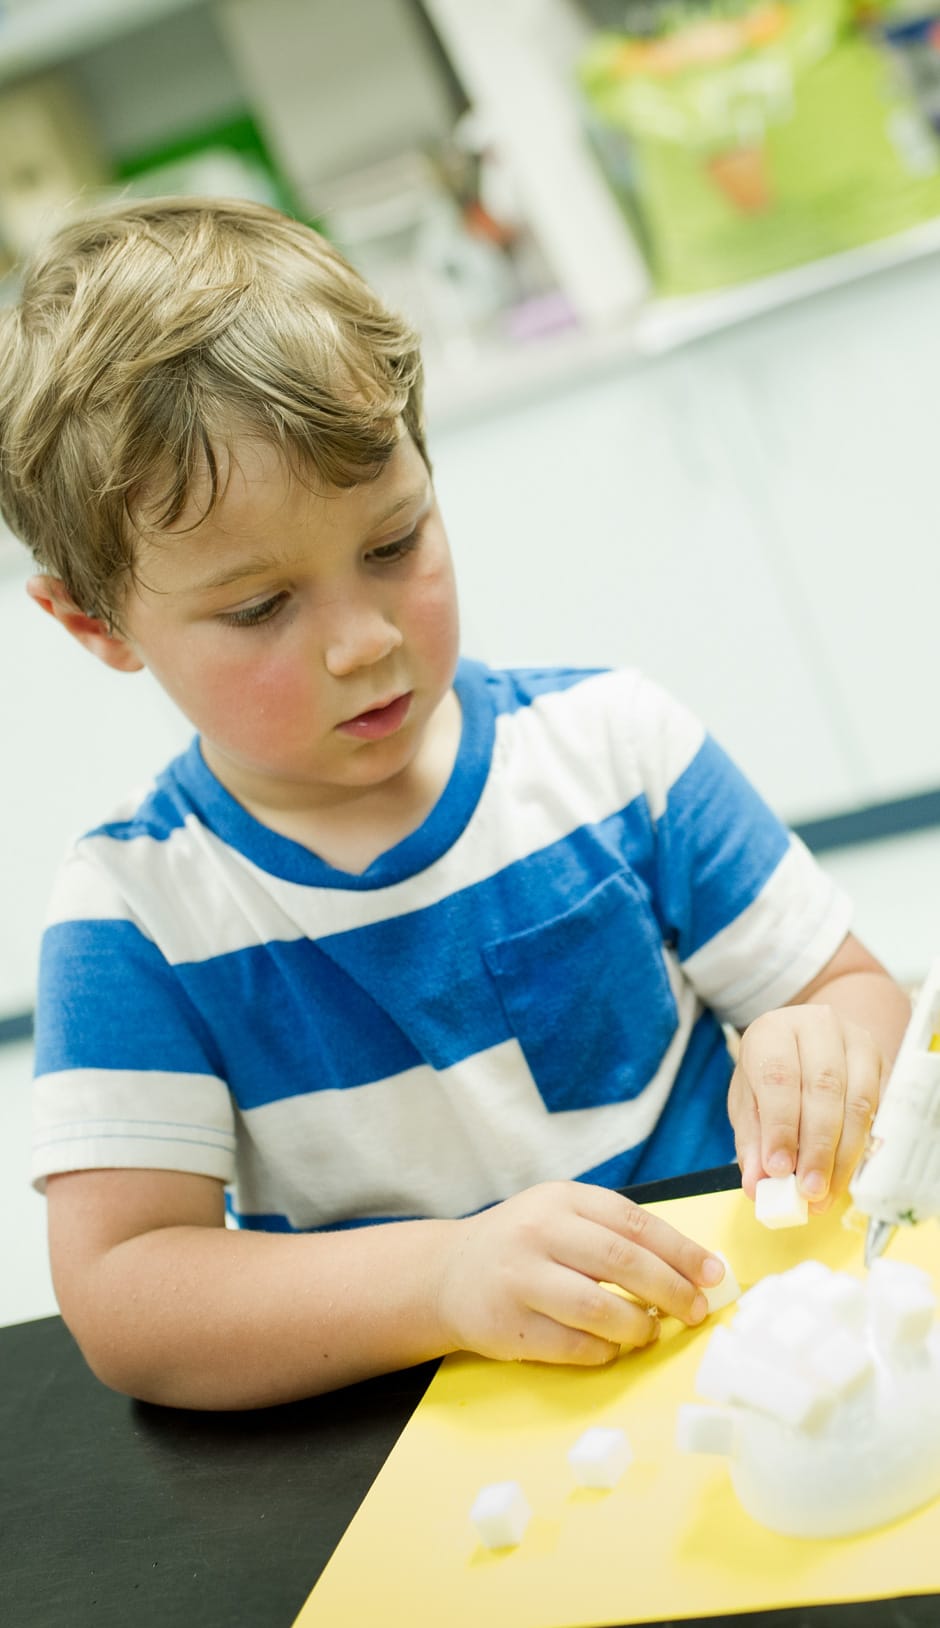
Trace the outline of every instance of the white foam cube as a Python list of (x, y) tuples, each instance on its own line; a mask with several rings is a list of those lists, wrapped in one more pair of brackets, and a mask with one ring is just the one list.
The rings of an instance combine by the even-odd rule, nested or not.
[(741, 1290), (735, 1275), (725, 1255), (716, 1249), (710, 1252), (721, 1260), (725, 1268), (725, 1275), (718, 1285), (703, 1287), (702, 1291), (708, 1304), (709, 1313), (712, 1313), (740, 1298)]
[(624, 1431), (618, 1428), (590, 1427), (578, 1439), (566, 1455), (580, 1484), (589, 1487), (610, 1489), (619, 1481), (633, 1455), (628, 1439)]
[(735, 1330), (742, 1333), (747, 1329), (763, 1324), (769, 1315), (781, 1308), (784, 1302), (785, 1284), (782, 1274), (769, 1274), (743, 1293), (740, 1297), (734, 1323)]
[(869, 1290), (875, 1296), (889, 1288), (902, 1285), (915, 1286), (934, 1295), (932, 1279), (925, 1270), (910, 1263), (879, 1257), (873, 1263), (869, 1271)]
[(470, 1510), (470, 1517), (484, 1545), (491, 1549), (514, 1546), (520, 1542), (532, 1513), (519, 1482), (505, 1481), (488, 1485), (481, 1488)]
[(680, 1451), (731, 1456), (734, 1444), (734, 1415), (729, 1409), (691, 1404), (681, 1404), (678, 1410), (676, 1436), (676, 1445)]
[(816, 1425), (830, 1408), (832, 1397), (825, 1383), (813, 1374), (798, 1374), (749, 1354), (738, 1355), (731, 1378), (729, 1400), (749, 1406), (785, 1424), (797, 1427)]
[(733, 1390), (733, 1378), (740, 1348), (739, 1343), (727, 1327), (720, 1325), (714, 1330), (696, 1374), (695, 1387), (700, 1395), (719, 1403), (730, 1402)]
[(864, 1341), (842, 1328), (836, 1327), (821, 1340), (809, 1356), (812, 1369), (836, 1396), (841, 1399), (862, 1384), (873, 1371), (872, 1358)]
[[(830, 1289), (834, 1274), (825, 1264), (817, 1260), (807, 1259), (800, 1262), (785, 1274), (781, 1275), (788, 1292), (797, 1292), (801, 1299), (808, 1296), (814, 1298), (825, 1293)], [(796, 1180), (792, 1176), (786, 1180)]]
[(865, 1286), (860, 1280), (845, 1272), (833, 1272), (830, 1276), (829, 1290), (826, 1302), (831, 1315), (841, 1324), (850, 1329), (860, 1331), (864, 1325), (867, 1307), (867, 1298)]
[(783, 1308), (779, 1313), (768, 1318), (761, 1331), (765, 1329), (768, 1343), (791, 1356), (809, 1351), (819, 1339), (819, 1319), (807, 1306), (796, 1303)]
[(887, 1344), (898, 1347), (919, 1345), (925, 1340), (933, 1325), (936, 1311), (936, 1298), (929, 1277), (918, 1269), (892, 1262), (878, 1262), (879, 1272), (873, 1266), (870, 1278), (869, 1313), (876, 1336)]
[(763, 1178), (757, 1182), (755, 1193), (755, 1215), (757, 1220), (766, 1227), (774, 1230), (806, 1224), (808, 1220), (808, 1201), (798, 1192), (795, 1172), (783, 1178)]

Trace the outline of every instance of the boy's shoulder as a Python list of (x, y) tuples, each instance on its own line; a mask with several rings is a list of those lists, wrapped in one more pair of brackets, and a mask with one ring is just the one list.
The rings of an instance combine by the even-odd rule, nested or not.
[(460, 664), (456, 687), (462, 698), (471, 689), (484, 693), (496, 716), (514, 713), (531, 707), (572, 714), (610, 710), (621, 714), (644, 704), (644, 693), (651, 688), (667, 706), (669, 697), (655, 686), (651, 687), (640, 670), (626, 666), (520, 665), (491, 666), (484, 662), (463, 658)]
[(150, 937), (158, 937), (157, 926), (164, 919), (198, 917), (212, 885), (206, 843), (218, 851), (200, 802), (200, 777), (209, 775), (202, 762), (197, 739), (149, 782), (132, 789), (95, 825), (75, 835), (67, 845), (52, 883), (46, 918), (46, 928), (75, 922), (132, 923)]
[(577, 728), (594, 719), (602, 728), (609, 723), (624, 741), (660, 740), (664, 734), (700, 741), (704, 728), (692, 712), (640, 669), (632, 666), (579, 667), (564, 665), (490, 667), (482, 663), (465, 661), (460, 666), (467, 682), (485, 688), (496, 714), (512, 714), (528, 707), (551, 712), (559, 719), (567, 719)]
[(187, 749), (172, 760), (151, 780), (132, 788), (104, 814), (101, 820), (77, 836), (72, 846), (77, 849), (101, 839), (125, 843), (141, 836), (163, 843), (185, 824), (187, 815), (193, 809), (193, 792), (201, 759), (195, 738)]
[(491, 667), (483, 663), (464, 660), (460, 666), (471, 680), (475, 679), (486, 687), (497, 712), (511, 712), (531, 704), (539, 698), (572, 689), (586, 681), (609, 673), (610, 669), (563, 666), (519, 666)]

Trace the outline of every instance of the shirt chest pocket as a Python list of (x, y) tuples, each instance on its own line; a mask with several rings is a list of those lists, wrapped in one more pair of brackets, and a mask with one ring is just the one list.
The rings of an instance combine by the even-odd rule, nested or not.
[(652, 1079), (678, 1025), (678, 1011), (665, 967), (661, 934), (644, 894), (629, 872), (621, 871), (608, 878), (568, 911), (517, 934), (483, 946), (483, 955), (511, 1030), (517, 1038), (546, 1107), (552, 1112), (589, 1108), (635, 1098)]

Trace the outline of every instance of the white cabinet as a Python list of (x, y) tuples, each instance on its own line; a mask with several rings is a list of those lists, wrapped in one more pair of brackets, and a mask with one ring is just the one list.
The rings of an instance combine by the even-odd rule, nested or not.
[(638, 664), (695, 708), (777, 808), (797, 819), (866, 801), (859, 748), (825, 690), (817, 655), (788, 589), (789, 563), (772, 531), (774, 518), (754, 495), (755, 471), (742, 468), (753, 442), (741, 438), (742, 407), (736, 381), (715, 351), (692, 350), (459, 430), (431, 437), (439, 493), (454, 544), (468, 649), (497, 661)]
[(769, 527), (768, 542), (786, 570), (792, 614), (803, 625), (805, 649), (819, 676), (821, 700), (854, 753), (863, 784), (862, 800), (881, 800), (940, 785), (940, 733), (935, 724), (940, 648), (940, 500), (936, 427), (940, 371), (940, 271), (936, 261), (923, 261), (775, 315), (706, 347), (734, 379), (744, 431), (749, 430)]
[(691, 702), (776, 805), (796, 820), (940, 786), (940, 732), (934, 727), (940, 598), (935, 396), (940, 382), (940, 281), (936, 261), (923, 260), (777, 311), (641, 365), (432, 439), (464, 586), (469, 635), (488, 655), (638, 661)]

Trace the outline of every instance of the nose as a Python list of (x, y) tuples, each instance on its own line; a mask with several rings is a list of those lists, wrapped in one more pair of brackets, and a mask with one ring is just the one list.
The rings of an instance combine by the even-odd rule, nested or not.
[(404, 636), (378, 606), (347, 601), (341, 606), (336, 607), (324, 649), (324, 661), (330, 676), (342, 679), (363, 668), (376, 665), (401, 646)]

